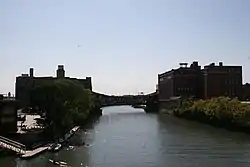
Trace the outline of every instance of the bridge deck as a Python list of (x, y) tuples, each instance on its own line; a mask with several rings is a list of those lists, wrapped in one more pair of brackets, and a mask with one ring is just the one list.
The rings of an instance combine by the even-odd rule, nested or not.
[(0, 136), (0, 146), (7, 149), (11, 150), (20, 154), (24, 154), (26, 150), (26, 149), (25, 145), (22, 144), (7, 138), (2, 136)]
[(46, 146), (44, 147), (40, 147), (34, 150), (30, 150), (25, 152), (25, 154), (21, 155), (21, 158), (29, 158), (34, 157), (34, 156), (39, 154), (40, 153), (41, 153), (49, 148), (50, 147)]

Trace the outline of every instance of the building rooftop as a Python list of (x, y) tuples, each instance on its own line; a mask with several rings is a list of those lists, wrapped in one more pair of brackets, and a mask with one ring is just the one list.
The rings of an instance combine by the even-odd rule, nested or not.
[(179, 63), (180, 67), (176, 69), (172, 69), (163, 73), (158, 74), (159, 77), (163, 76), (170, 73), (177, 71), (181, 69), (183, 70), (187, 69), (188, 70), (193, 69), (197, 69), (197, 68), (201, 70), (213, 68), (226, 68), (224, 69), (229, 68), (242, 68), (242, 66), (236, 65), (229, 65), (225, 66), (224, 67), (223, 62), (219, 62), (219, 64), (217, 65), (214, 63), (210, 63), (209, 65), (205, 65), (203, 69), (199, 65), (197, 61), (195, 61), (189, 66), (188, 67), (188, 63)]

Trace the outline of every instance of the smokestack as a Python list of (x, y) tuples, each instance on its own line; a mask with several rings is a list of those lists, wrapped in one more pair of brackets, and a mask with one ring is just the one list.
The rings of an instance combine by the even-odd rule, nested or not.
[(28, 73), (30, 73), (30, 77), (34, 77), (34, 69), (32, 68), (30, 68), (30, 72)]

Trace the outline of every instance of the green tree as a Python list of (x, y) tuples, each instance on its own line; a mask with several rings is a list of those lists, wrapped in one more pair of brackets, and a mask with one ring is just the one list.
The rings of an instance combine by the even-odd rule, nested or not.
[(73, 126), (81, 123), (87, 118), (90, 113), (92, 108), (94, 108), (94, 104), (92, 95), (91, 91), (86, 89), (77, 81), (73, 81), (66, 79), (58, 79), (54, 81), (54, 82), (42, 85), (34, 88), (31, 93), (31, 100), (32, 106), (37, 106), (43, 110), (46, 114), (45, 123), (46, 129), (49, 133), (54, 135), (57, 137), (63, 135), (67, 131)]

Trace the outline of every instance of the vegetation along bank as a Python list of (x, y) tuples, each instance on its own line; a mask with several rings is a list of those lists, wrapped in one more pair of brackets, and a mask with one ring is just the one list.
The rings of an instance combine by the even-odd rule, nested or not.
[(245, 103), (243, 103), (237, 99), (231, 99), (227, 97), (217, 97), (219, 98), (214, 98), (206, 100), (199, 100), (195, 101), (189, 100), (181, 101), (178, 107), (174, 111), (174, 115), (178, 117), (194, 120), (204, 123), (212, 125), (212, 126), (225, 128), (232, 131), (240, 131), (250, 133), (250, 105)]

